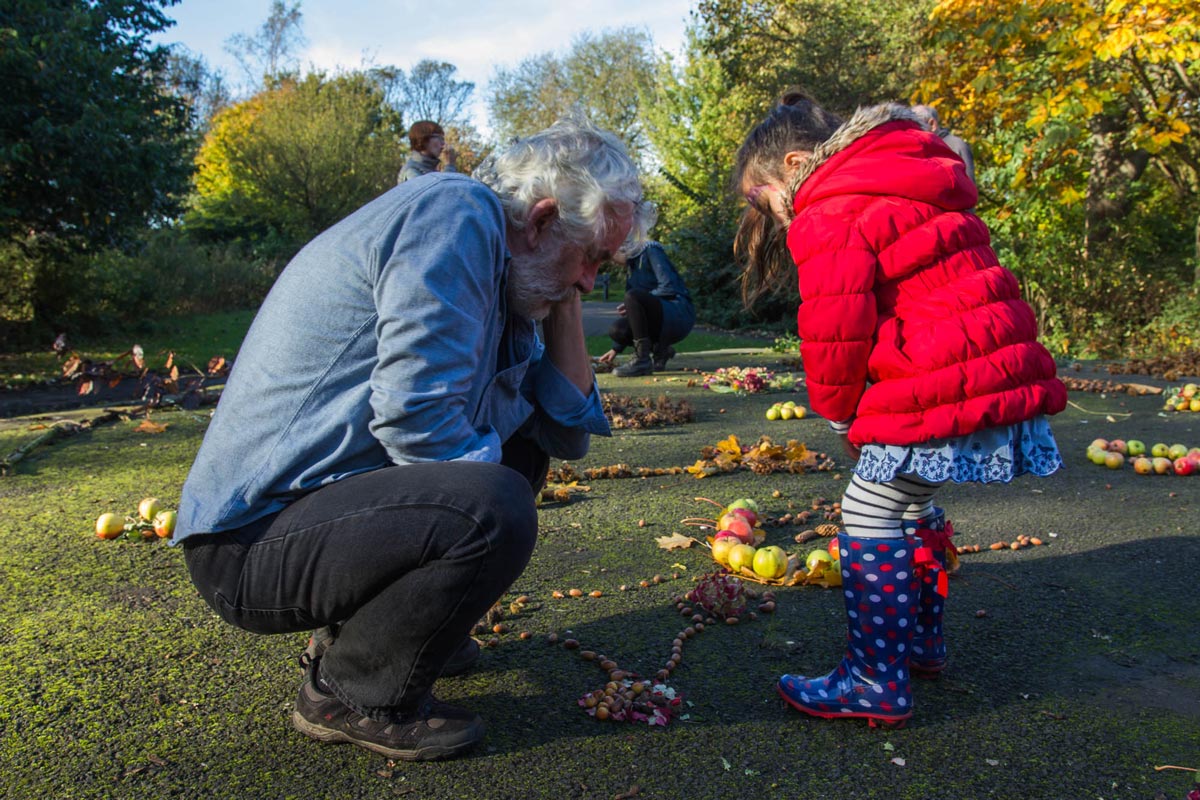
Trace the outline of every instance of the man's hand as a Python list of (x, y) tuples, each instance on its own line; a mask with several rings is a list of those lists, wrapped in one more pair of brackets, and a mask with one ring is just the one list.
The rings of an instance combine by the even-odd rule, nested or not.
[(564, 376), (568, 378), (586, 396), (591, 394), (594, 376), (583, 333), (581, 297), (576, 290), (567, 299), (554, 304), (543, 324), (547, 356)]

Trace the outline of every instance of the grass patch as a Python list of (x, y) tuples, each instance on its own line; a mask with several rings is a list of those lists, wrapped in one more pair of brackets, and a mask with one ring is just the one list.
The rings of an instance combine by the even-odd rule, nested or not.
[[(349, 746), (323, 747), (295, 733), (288, 723), (306, 633), (265, 638), (227, 627), (199, 600), (176, 547), (95, 539), (92, 524), (101, 511), (131, 511), (148, 494), (174, 506), (209, 415), (162, 411), (165, 433), (138, 433), (135, 421), (104, 426), (36, 451), (0, 483), (6, 530), (0, 561), (0, 797), (144, 798), (235, 797), (610, 798), (638, 787), (638, 797), (940, 798), (1017, 797), (1029, 799), (1183, 797), (1191, 774), (1153, 771), (1155, 764), (1195, 765), (1200, 731), (1200, 629), (1195, 625), (1196, 497), (1186, 479), (1146, 477), (1087, 465), (1082, 452), (1095, 435), (1198, 443), (1188, 415), (1157, 416), (1157, 397), (1077, 396), (1090, 413), (1071, 408), (1054, 421), (1068, 467), (1049, 479), (1020, 479), (1007, 486), (947, 486), (938, 494), (965, 545), (1031, 532), (1051, 542), (1048, 547), (967, 555), (946, 607), (950, 665), (941, 679), (915, 685), (915, 718), (903, 731), (874, 730), (862, 722), (809, 720), (783, 706), (772, 689), (781, 672), (815, 673), (833, 668), (844, 644), (844, 613), (838, 592), (809, 588), (782, 589), (777, 613), (737, 627), (718, 626), (689, 642), (673, 683), (686, 696), (688, 717), (664, 730), (595, 722), (575, 704), (602, 676), (595, 666), (544, 639), (570, 629), (581, 642), (644, 674), (658, 670), (683, 623), (671, 600), (712, 565), (701, 549), (662, 551), (654, 538), (683, 530), (680, 518), (709, 511), (696, 497), (756, 497), (773, 517), (841, 492), (847, 472), (762, 476), (743, 471), (698, 481), (689, 475), (591, 481), (591, 492), (541, 507), (539, 540), (531, 564), (504, 600), (527, 593), (533, 600), (469, 675), (439, 681), (439, 696), (481, 712), (490, 730), (485, 744), (461, 762), (388, 765), (383, 758)], [(684, 353), (665, 374), (635, 379), (598, 378), (602, 391), (686, 400), (696, 410), (694, 423), (598, 436), (579, 469), (616, 464), (667, 467), (694, 463), (702, 447), (734, 434), (744, 441), (794, 438), (840, 459), (837, 441), (820, 418), (768, 423), (762, 413), (778, 396), (719, 395), (688, 384), (683, 370), (711, 371), (746, 359)], [(0, 451), (7, 453), (35, 433), (19, 428), (0, 431)], [(794, 528), (770, 528), (767, 541), (793, 550)], [(553, 599), (552, 591), (602, 590), (601, 598)], [(675, 571), (682, 578), (641, 589), (639, 581)], [(755, 362), (778, 368), (782, 357), (765, 354)]]

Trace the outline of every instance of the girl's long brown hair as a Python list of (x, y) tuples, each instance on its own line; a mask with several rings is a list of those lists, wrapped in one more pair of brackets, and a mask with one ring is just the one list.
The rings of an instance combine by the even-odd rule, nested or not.
[[(733, 178), (734, 186), (740, 188), (747, 173), (757, 178), (770, 178), (782, 183), (784, 176), (779, 173), (786, 154), (793, 151), (810, 151), (829, 138), (844, 121), (821, 108), (804, 90), (793, 87), (784, 92), (780, 100), (763, 121), (750, 131), (737, 154)], [(786, 246), (786, 230), (772, 217), (749, 206), (742, 214), (734, 241), (734, 257), (743, 267), (741, 282), (743, 303), (748, 307), (763, 294), (778, 288), (793, 274), (794, 265)]]

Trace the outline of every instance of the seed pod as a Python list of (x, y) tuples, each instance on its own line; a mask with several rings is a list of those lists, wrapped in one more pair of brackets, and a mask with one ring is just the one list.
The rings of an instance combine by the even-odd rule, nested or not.
[(614, 681), (622, 681), (627, 677), (628, 673), (623, 670), (615, 669), (609, 673), (609, 677)]
[(689, 627), (684, 630), (684, 634), (685, 638), (689, 639), (693, 637), (696, 632), (694, 627)]
[(997, 551), (1004, 548), (1005, 544), (1002, 542), (995, 542), (989, 545), (989, 549), (993, 551)]
[(1021, 542), (1015, 541), (1010, 544), (1010, 550), (1017, 550), (1022, 547)]
[(716, 624), (717, 620), (713, 617), (709, 617), (705, 619), (705, 623), (708, 625), (712, 625)]
[(651, 579), (654, 584), (658, 584), (663, 583), (665, 579), (661, 575), (657, 574)]
[(523, 640), (528, 640), (532, 638), (532, 633), (528, 631), (521, 631), (519, 634), (519, 638)]
[(676, 580), (680, 578), (680, 573), (676, 572), (673, 572), (671, 576), (672, 579)]
[(978, 618), (982, 618), (987, 616), (987, 611), (984, 609), (980, 609), (975, 612), (975, 616)]
[(660, 670), (656, 673), (656, 678), (661, 682), (665, 682), (670, 676), (670, 672), (664, 669)]
[(610, 660), (604, 660), (599, 663), (600, 668), (608, 672), (616, 669), (618, 665), (614, 661)]
[(596, 708), (595, 717), (600, 720), (605, 720), (609, 718), (610, 713), (607, 707), (601, 706)]
[(628, 590), (628, 585), (626, 584), (621, 584), (619, 587), (619, 591), (624, 592)]
[(650, 582), (645, 580), (643, 580), (639, 582), (639, 586), (643, 588), (646, 588), (650, 586)]
[(584, 698), (584, 704), (586, 708), (595, 708), (598, 703), (597, 698), (591, 695)]
[(1037, 537), (1030, 537), (1030, 543), (1035, 546), (1040, 546), (1044, 544), (1043, 540)]
[(518, 597), (514, 602), (518, 603), (523, 605), (528, 603), (530, 599), (528, 595), (522, 595)]
[(703, 632), (705, 626), (703, 622), (696, 622), (694, 626), (697, 633)]
[(552, 597), (555, 599), (563, 599), (564, 595), (561, 591), (557, 590), (552, 591)]
[(1001, 546), (1001, 549), (1004, 549), (1009, 548), (1010, 544), (1008, 541), (1002, 540), (999, 542)]
[(592, 661), (596, 660), (597, 656), (596, 651), (586, 650), (582, 650), (580, 653), (581, 658), (588, 661)]
[(496, 634), (503, 634), (507, 632), (509, 628), (502, 623), (498, 623), (493, 626), (492, 631)]
[(559, 638), (557, 633), (550, 633), (547, 637), (547, 641), (552, 644), (557, 643)]
[(489, 647), (497, 647), (500, 643), (499, 639), (494, 637), (487, 640), (486, 645)]
[(758, 610), (764, 613), (770, 613), (774, 612), (776, 607), (776, 603), (772, 600), (768, 600), (758, 605)]
[(594, 590), (588, 594), (593, 598), (599, 598), (603, 596), (603, 592), (600, 590)]
[(748, 617), (750, 621), (755, 621), (757, 618), (757, 614), (752, 611), (748, 613)]
[(672, 656), (676, 655), (680, 655), (682, 652), (682, 647), (673, 647), (672, 650)]
[(692, 616), (695, 610), (689, 606), (685, 606), (679, 610), (682, 616)]
[(683, 643), (683, 637), (678, 637), (672, 640), (672, 647), (682, 647)]
[(574, 639), (567, 639), (563, 642), (563, 646), (567, 649), (578, 649), (579, 645), (578, 641)]
[(736, 616), (730, 616), (725, 619), (725, 623), (728, 625), (735, 625), (739, 623), (739, 618)]
[(690, 620), (694, 623), (699, 623), (704, 620), (704, 616), (700, 614), (693, 614)]
[(646, 686), (644, 682), (640, 681), (634, 683), (631, 687), (632, 693), (635, 695), (639, 695), (645, 690)]
[(569, 596), (576, 598), (580, 597), (584, 594), (582, 590), (575, 588), (573, 588), (568, 591)]
[(774, 592), (768, 591), (763, 593), (762, 600), (772, 602), (776, 600), (776, 596)]

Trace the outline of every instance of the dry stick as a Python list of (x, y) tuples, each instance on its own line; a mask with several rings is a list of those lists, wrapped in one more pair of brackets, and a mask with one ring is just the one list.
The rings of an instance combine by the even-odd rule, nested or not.
[(97, 425), (118, 420), (122, 415), (113, 411), (107, 411), (98, 417), (78, 423), (68, 422), (55, 423), (52, 427), (34, 439), (19, 448), (0, 461), (0, 478), (12, 474), (14, 465), (25, 458), (35, 449), (40, 446), (51, 443), (61, 438), (73, 435), (83, 430), (91, 429)]
[(1085, 414), (1098, 415), (1102, 415), (1125, 418), (1133, 416), (1133, 412), (1115, 412), (1091, 411), (1086, 409), (1072, 401), (1068, 400), (1068, 405)]
[(1179, 766), (1167, 765), (1153, 767), (1157, 771), (1161, 771), (1169, 769), (1180, 770), (1192, 772), (1200, 772), (1200, 769)]

